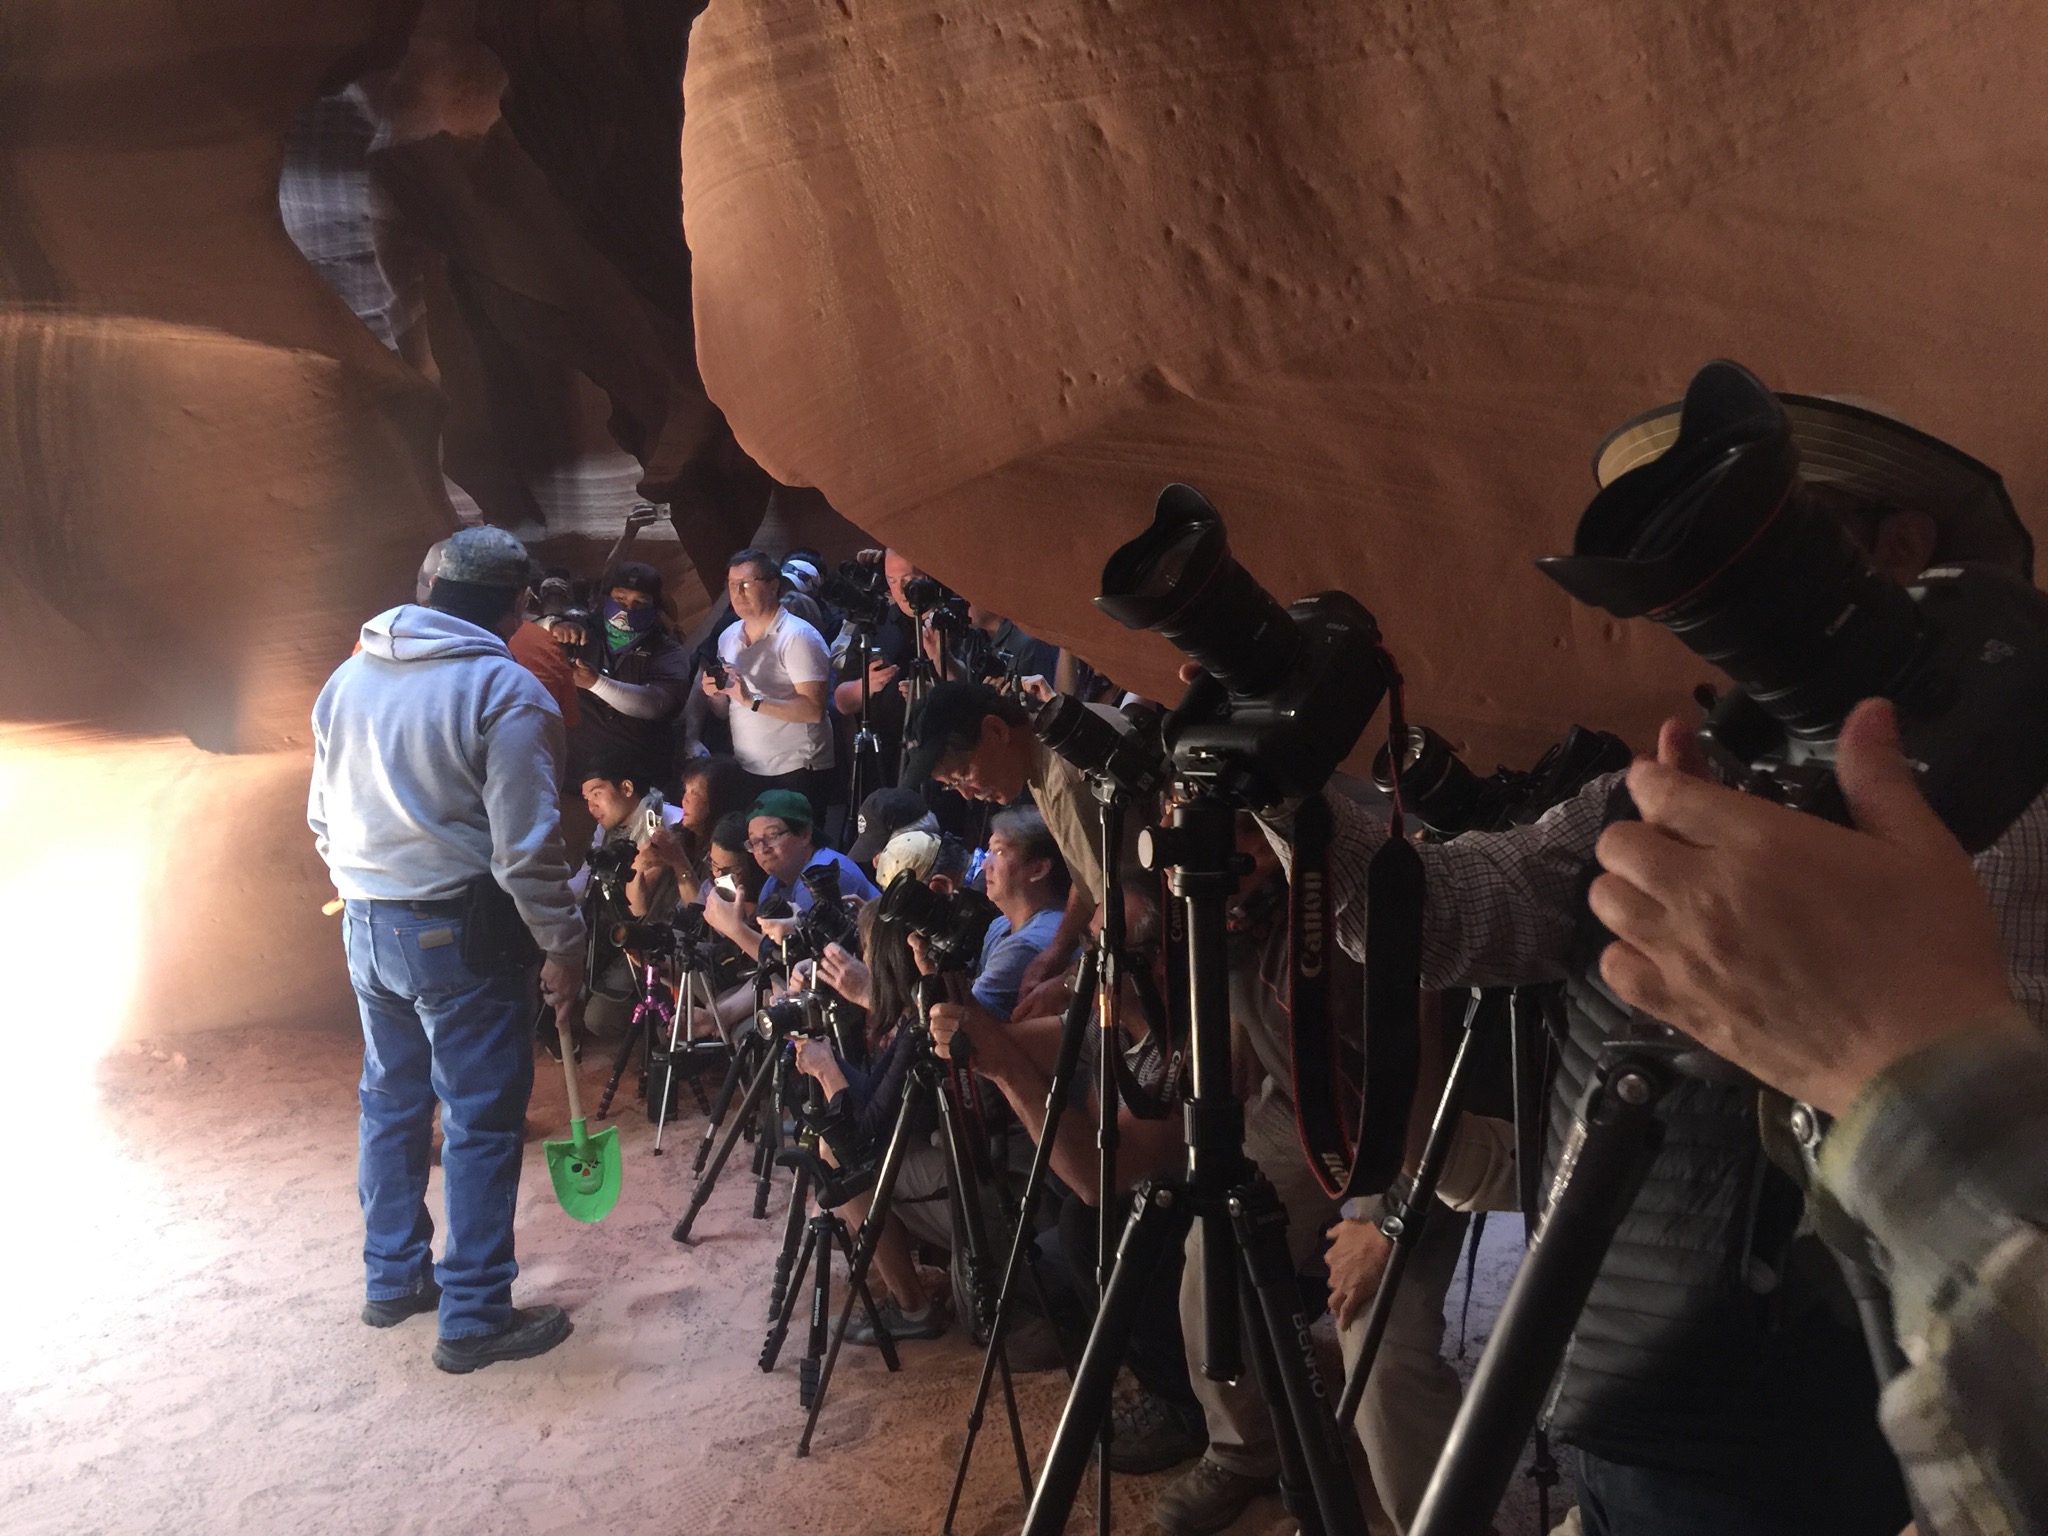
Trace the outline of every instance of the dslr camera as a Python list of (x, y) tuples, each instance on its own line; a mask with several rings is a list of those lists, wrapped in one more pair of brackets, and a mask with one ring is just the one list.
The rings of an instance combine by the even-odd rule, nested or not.
[(881, 625), (894, 606), (883, 567), (884, 550), (862, 550), (852, 559), (842, 562), (834, 573), (823, 578), (817, 594), (824, 602), (839, 610), (854, 627), (871, 631)]
[(1172, 777), (1173, 765), (1161, 736), (1161, 717), (1150, 708), (1113, 709), (1091, 705), (1070, 694), (1057, 693), (1035, 711), (1031, 725), (1041, 741), (1086, 775), (1106, 779), (1132, 798), (1146, 798), (1158, 790)]
[(924, 937), (926, 957), (941, 971), (968, 971), (978, 965), (985, 936), (999, 911), (984, 893), (966, 888), (945, 895), (933, 890), (909, 871), (899, 874), (882, 896), (876, 915), (903, 924)]
[[(1441, 735), (1427, 727), (1407, 726), (1398, 784), (1404, 809), (1413, 812), (1430, 832), (1443, 839), (1471, 831), (1497, 831), (1534, 822), (1547, 810), (1573, 796), (1592, 778), (1628, 767), (1632, 759), (1627, 745), (1616, 736), (1574, 725), (1562, 741), (1550, 747), (1528, 770), (1515, 770), (1502, 766), (1483, 779), (1465, 764)], [(1373, 764), (1373, 780), (1383, 793), (1393, 794), (1396, 784), (1389, 745), (1380, 747)]]
[[(1703, 367), (1687, 386), (1676, 439), (1662, 455), (1620, 475), (1594, 498), (1579, 522), (1572, 554), (1542, 560), (1539, 567), (1575, 597), (1621, 618), (1649, 616), (1739, 684), (1718, 700), (1701, 732), (1702, 745), (1735, 787), (1843, 822), (1848, 816), (1832, 771), (1836, 738), (1847, 714), (1862, 699), (1884, 696), (1896, 706), (1902, 744), (1931, 806), (1973, 855), (1991, 845), (2048, 785), (2048, 597), (2015, 575), (1990, 565), (1956, 564), (1928, 570), (1908, 589), (1879, 575), (1800, 474), (1801, 453), (1784, 403), (1740, 365), (1720, 360)], [(1913, 451), (1967, 464), (1995, 483), (1989, 472), (1943, 444), (1911, 434)]]
[[(797, 925), (782, 946), (787, 962), (821, 959), (827, 947), (834, 944), (858, 956), (861, 948), (855, 904), (842, 895), (838, 865), (825, 862), (805, 869), (800, 878), (813, 899), (809, 908), (795, 914)], [(790, 914), (768, 913), (771, 918)]]
[(1176, 483), (1159, 494), (1152, 527), (1114, 552), (1105, 566), (1096, 606), (1126, 627), (1159, 631), (1204, 669), (1162, 725), (1162, 740), (1181, 776), (1259, 810), (1318, 791), (1348, 754), (1395, 680), (1375, 618), (1357, 600), (1340, 591), (1312, 595), (1284, 608), (1230, 554), (1222, 518), (1197, 490)]

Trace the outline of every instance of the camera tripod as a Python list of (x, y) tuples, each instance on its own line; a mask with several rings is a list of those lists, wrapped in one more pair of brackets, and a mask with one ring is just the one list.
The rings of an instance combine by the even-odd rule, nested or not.
[[(1346, 1381), (1335, 1419), (1340, 1426), (1353, 1423), (1391, 1318), (1393, 1305), (1409, 1262), (1436, 1207), (1435, 1196), (1482, 1051), (1498, 1045), (1502, 1030), (1509, 1032), (1513, 1063), (1518, 1197), (1527, 1232), (1534, 1233), (1537, 1218), (1543, 1093), (1546, 1076), (1541, 1063), (1544, 1040), (1540, 996), (1534, 989), (1474, 991), (1464, 1015), (1462, 1037), (1441, 1094), (1413, 1182), (1404, 1197), (1388, 1192), (1389, 1216), (1381, 1225), (1391, 1245), (1383, 1276), (1368, 1312), (1360, 1350)], [(1550, 1529), (1549, 1494), (1560, 1478), (1544, 1431), (1536, 1428), (1534, 1458), (1529, 1473), (1537, 1488), (1539, 1530)]]
[[(950, 1213), (967, 1294), (961, 1312), (993, 1332), (994, 1318), (987, 1278), (988, 1232), (981, 1205), (978, 1160), (971, 1156), (949, 1064), (940, 1060), (931, 1048), (928, 1021), (935, 977), (920, 987), (918, 1021), (902, 1026), (918, 1030), (920, 1037), (906, 1077), (891, 1137), (876, 1173), (868, 1210), (855, 1237), (849, 1261), (848, 1292), (826, 1350), (796, 1454), (807, 1456), (856, 1299), (861, 1295), (893, 1200), (896, 1182), (922, 1105), (929, 1098), (934, 1102), (947, 1163)], [(1021, 1484), (1029, 1491), (1030, 1473), (1007, 1355), (997, 1347), (999, 1370)]]
[[(1089, 949), (1065, 1014), (1047, 1097), (1046, 1115), (1021, 1201), (1022, 1215), (1013, 1244), (950, 1495), (942, 1532), (950, 1536), (983, 1417), (1014, 1295), (1015, 1281), (1031, 1240), (1030, 1233), (1091, 1012), (1099, 1011), (1097, 1102), (1098, 1175), (1097, 1302), (1108, 1292), (1116, 1250), (1116, 1167), (1120, 1094), (1114, 1066), (1122, 1037), (1122, 983), (1129, 970), (1121, 876), (1123, 827), (1129, 793), (1111, 774), (1090, 773), (1091, 788), (1099, 805), (1103, 879), (1102, 926), (1098, 942)], [(1098, 1521), (1105, 1531), (1108, 1522), (1110, 1417), (1101, 1418), (1098, 1466)]]
[(1614, 1237), (1663, 1139), (1659, 1105), (1681, 1078), (1676, 1059), (1688, 1048), (1676, 1043), (1642, 1041), (1610, 1046), (1601, 1055), (1580, 1117), (1564, 1149), (1547, 1210), (1497, 1317), (1495, 1331), (1453, 1425), (1413, 1524), (1410, 1536), (1484, 1536), (1496, 1511)]
[[(783, 1093), (788, 1070), (782, 1032), (771, 1026), (765, 1034), (757, 1031), (737, 1038), (726, 1075), (711, 1106), (709, 1117), (692, 1165), (697, 1178), (687, 1208), (671, 1232), (674, 1242), (689, 1244), (694, 1223), (708, 1201), (739, 1139), (751, 1131), (756, 1134), (754, 1218), (765, 1219), (777, 1153), (780, 1149), (784, 1106)], [(730, 1108), (743, 1080), (746, 1086), (736, 1109)]]
[(1285, 1239), (1285, 1213), (1273, 1188), (1243, 1156), (1243, 1108), (1231, 1094), (1225, 906), (1237, 883), (1232, 801), (1205, 786), (1174, 812), (1172, 828), (1152, 832), (1146, 863), (1169, 871), (1171, 892), (1184, 906), (1187, 923), (1186, 989), (1191, 1024), (1193, 1099), (1186, 1109), (1188, 1160), (1183, 1180), (1151, 1180), (1138, 1189), (1084, 1355), (1025, 1520), (1023, 1536), (1056, 1536), (1063, 1531), (1084, 1469), (1098, 1442), (1127, 1333), (1147, 1281), (1189, 1215), (1204, 1224), (1202, 1367), (1211, 1380), (1234, 1380), (1242, 1366), (1244, 1341), (1275, 1420), (1283, 1502), (1310, 1536), (1363, 1536), (1365, 1523), (1316, 1363)]
[(870, 670), (874, 657), (872, 624), (860, 619), (849, 619), (850, 646), (856, 662), (860, 692), (860, 705), (856, 716), (850, 766), (847, 804), (852, 815), (857, 816), (868, 795), (883, 786), (880, 741), (871, 724), (871, 687)]
[[(709, 985), (709, 972), (694, 950), (677, 949), (678, 974), (672, 983), (664, 980), (655, 956), (644, 956), (635, 982), (639, 996), (628, 1027), (614, 1054), (611, 1070), (597, 1106), (596, 1118), (605, 1118), (636, 1052), (641, 1055), (641, 1098), (655, 1106), (656, 1126), (653, 1155), (661, 1155), (666, 1123), (675, 1100), (679, 1065), (697, 1066), (700, 1057), (731, 1049), (731, 1040), (717, 1018), (715, 993)], [(695, 1037), (696, 1007), (701, 989), (721, 1038), (699, 1042)], [(690, 1071), (686, 1078), (701, 1111), (710, 1111), (697, 1070)], [(651, 1081), (658, 1071), (662, 1076), (657, 1098)]]
[[(860, 1301), (887, 1369), (893, 1373), (901, 1367), (898, 1352), (876, 1306), (865, 1275), (854, 1275), (855, 1245), (844, 1220), (828, 1207), (806, 1217), (815, 1168), (820, 1168), (821, 1206), (842, 1204), (848, 1193), (824, 1175), (814, 1146), (786, 1150), (777, 1157), (795, 1171), (783, 1243), (776, 1262), (769, 1303), (770, 1327), (757, 1363), (764, 1374), (773, 1371), (785, 1342), (807, 1270), (813, 1281), (807, 1349), (799, 1368), (799, 1403), (807, 1409), (819, 1398), (822, 1363), (828, 1348), (831, 1307), (830, 1275), (833, 1250), (837, 1249), (847, 1264), (850, 1290)], [(811, 1095), (814, 1107), (819, 1096), (814, 1082)]]

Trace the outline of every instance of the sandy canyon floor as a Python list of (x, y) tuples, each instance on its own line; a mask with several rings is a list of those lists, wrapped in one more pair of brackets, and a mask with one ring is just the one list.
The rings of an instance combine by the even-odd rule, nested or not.
[[(116, 1047), (62, 1118), (15, 1131), (0, 1347), (0, 1503), (9, 1533), (573, 1533), (937, 1533), (980, 1358), (962, 1336), (904, 1346), (904, 1370), (892, 1379), (871, 1350), (846, 1350), (809, 1459), (796, 1459), (798, 1331), (772, 1375), (756, 1367), (780, 1221), (750, 1218), (752, 1182), (737, 1157), (684, 1249), (668, 1236), (689, 1191), (689, 1154), (704, 1123), (693, 1107), (657, 1159), (640, 1106), (624, 1103), (625, 1196), (601, 1226), (578, 1226), (556, 1208), (536, 1140), (530, 1143), (518, 1215), (519, 1301), (557, 1301), (573, 1315), (575, 1335), (548, 1356), (453, 1378), (432, 1367), (430, 1317), (384, 1331), (363, 1327), (354, 1152), (359, 1040), (349, 1032), (249, 1031)], [(956, 1529), (973, 1536), (1016, 1531), (1024, 1508), (1000, 1415), (991, 1411)], [(1476, 1358), (1519, 1250), (1516, 1223), (1497, 1217), (1482, 1252), (1467, 1343)], [(1018, 1380), (1026, 1443), (1042, 1456), (1065, 1393), (1058, 1371)], [(1115, 1480), (1116, 1529), (1148, 1532), (1151, 1500), (1171, 1475)], [(560, 1075), (543, 1059), (531, 1120), (552, 1135), (567, 1123)], [(1237, 1536), (1279, 1536), (1294, 1524), (1269, 1498), (1231, 1528)], [(1499, 1523), (1503, 1536), (1536, 1532), (1522, 1489)], [(1085, 1483), (1073, 1529), (1092, 1529), (1092, 1493)], [(602, 1069), (585, 1065), (586, 1102), (594, 1104)]]

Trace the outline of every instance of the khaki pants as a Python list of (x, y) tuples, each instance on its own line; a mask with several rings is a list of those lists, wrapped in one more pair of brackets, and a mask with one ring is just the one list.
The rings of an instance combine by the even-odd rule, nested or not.
[[(1356, 1423), (1380, 1501), (1403, 1528), (1415, 1512), (1460, 1403), (1460, 1385), (1455, 1371), (1440, 1358), (1444, 1303), (1467, 1224), (1467, 1217), (1439, 1207), (1412, 1255)], [(1221, 1466), (1248, 1476), (1273, 1477), (1279, 1466), (1269, 1410), (1247, 1359), (1241, 1379), (1231, 1384), (1209, 1381), (1200, 1370), (1202, 1319), (1200, 1223), (1190, 1231), (1180, 1301), (1192, 1383), (1203, 1408), (1211, 1443), (1207, 1454)], [(1320, 1248), (1320, 1234), (1338, 1208), (1317, 1182), (1300, 1147), (1291, 1106), (1269, 1079), (1246, 1109), (1246, 1152), (1273, 1184), (1286, 1211), (1289, 1254), (1298, 1267)], [(1346, 1366), (1356, 1358), (1364, 1327), (1363, 1313), (1342, 1335)], [(1333, 1397), (1341, 1384), (1326, 1382)]]

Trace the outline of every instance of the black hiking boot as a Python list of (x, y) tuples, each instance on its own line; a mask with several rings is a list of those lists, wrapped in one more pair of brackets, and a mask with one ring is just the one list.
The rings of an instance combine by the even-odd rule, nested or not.
[(465, 1374), (499, 1361), (531, 1358), (547, 1352), (570, 1335), (572, 1324), (559, 1306), (547, 1305), (533, 1308), (514, 1308), (506, 1328), (494, 1333), (476, 1337), (438, 1340), (433, 1352), (433, 1363), (446, 1373)]

